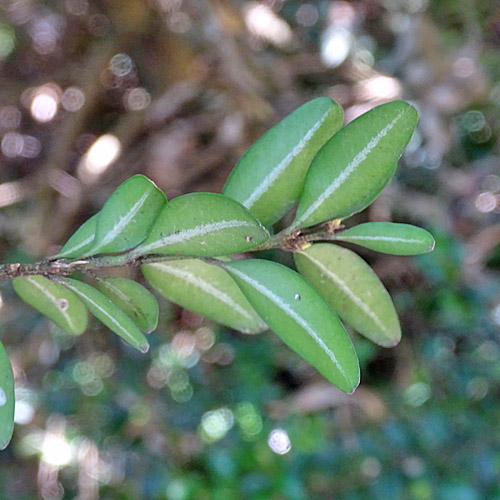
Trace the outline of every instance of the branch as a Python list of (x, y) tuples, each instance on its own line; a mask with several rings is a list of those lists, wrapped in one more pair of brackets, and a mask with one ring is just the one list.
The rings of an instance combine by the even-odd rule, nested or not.
[[(145, 264), (190, 258), (185, 256), (151, 255), (137, 256), (130, 251), (123, 254), (98, 256), (75, 260), (59, 259), (54, 257), (45, 259), (35, 263), (29, 264), (16, 263), (0, 265), (0, 280), (4, 280), (35, 275), (42, 275), (48, 278), (54, 278), (60, 276), (68, 276), (78, 272), (94, 274), (101, 269), (121, 267), (138, 267)], [(312, 241), (331, 241), (336, 239), (336, 232), (343, 228), (339, 221), (329, 221), (314, 228), (300, 229), (291, 232), (283, 231), (273, 236), (265, 243), (248, 251), (253, 252), (277, 248), (290, 252), (300, 251), (308, 247)], [(217, 266), (217, 259), (197, 257), (206, 262)]]

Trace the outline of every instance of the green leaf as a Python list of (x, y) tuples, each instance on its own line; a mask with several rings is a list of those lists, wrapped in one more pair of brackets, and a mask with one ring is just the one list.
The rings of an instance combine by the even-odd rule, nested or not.
[(268, 232), (250, 212), (238, 202), (219, 194), (209, 193), (192, 193), (177, 198), (169, 202), (160, 215), (145, 242), (133, 251), (133, 255), (158, 254), (195, 256), (218, 256), (245, 251), (258, 246), (269, 238)]
[(389, 294), (379, 279), (370, 267), (363, 259), (353, 252), (337, 245), (326, 243), (319, 243), (294, 254), (297, 267), (299, 271), (320, 293), (345, 322), (349, 324), (360, 333), (377, 344), (387, 347), (391, 347), (397, 344), (401, 337), (401, 331), (397, 314)]
[(56, 256), (59, 258), (77, 258), (86, 254), (92, 247), (94, 243), (97, 221), (99, 214), (95, 214), (80, 226), (78, 230), (72, 235)]
[(284, 342), (315, 367), (333, 384), (345, 392), (352, 392), (359, 383), (359, 363), (353, 346), (343, 326), (333, 311), (310, 284), (297, 273), (286, 267), (271, 261), (250, 259), (223, 264), (232, 276), (256, 311)]
[(291, 228), (308, 227), (324, 221), (336, 218), (345, 218), (364, 209), (373, 201), (387, 184), (395, 172), (398, 160), (412, 136), (417, 120), (416, 110), (406, 102), (395, 101), (377, 107), (359, 117), (335, 134), (316, 155), (307, 174), (295, 221)]
[(113, 253), (122, 252), (134, 247), (143, 241), (149, 233), (156, 219), (166, 204), (166, 196), (157, 188), (155, 184), (143, 175), (135, 175), (127, 180), (118, 187), (109, 198), (98, 215), (94, 243), (91, 249), (85, 255), (94, 255), (100, 253)]
[(99, 291), (86, 283), (70, 278), (60, 278), (60, 282), (76, 294), (86, 305), (95, 317), (99, 320), (112, 331), (118, 335), (135, 348), (144, 353), (146, 353), (149, 349), (148, 341), (135, 324), (114, 302)]
[(4, 450), (8, 445), (12, 436), (14, 428), (14, 414), (15, 404), (14, 381), (13, 373), (11, 365), (5, 349), (2, 343), (0, 341), (0, 450)]
[(135, 281), (123, 278), (109, 278), (99, 280), (97, 284), (97, 288), (127, 314), (141, 330), (147, 333), (151, 332), (157, 327), (159, 312), (158, 304), (154, 296), (143, 286)]
[(205, 263), (197, 259), (186, 259), (152, 264), (142, 265), (142, 271), (145, 277), (153, 287), (165, 297), (185, 308), (214, 320), (233, 329), (248, 333), (258, 333), (264, 331), (267, 327), (250, 305), (230, 275), (222, 268)]
[(88, 315), (86, 307), (78, 297), (70, 291), (57, 283), (55, 283), (42, 276), (28, 276), (30, 277), (16, 278), (12, 281), (13, 288), (20, 298), (44, 315), (48, 317), (63, 330), (69, 334), (77, 335), (81, 334), (87, 329), (88, 321)]
[(384, 222), (372, 222), (358, 225), (337, 234), (337, 239), (361, 246), (383, 253), (397, 255), (415, 255), (427, 253), (434, 249), (435, 243), (433, 236), (424, 229), (412, 225)]
[(333, 134), (343, 125), (343, 108), (327, 97), (320, 97), (301, 106), (268, 131), (251, 146), (235, 167), (224, 188), (223, 194), (240, 202), (255, 214), (262, 223), (267, 226), (276, 222), (296, 203), (301, 195), (307, 170), (312, 160), (318, 151)]

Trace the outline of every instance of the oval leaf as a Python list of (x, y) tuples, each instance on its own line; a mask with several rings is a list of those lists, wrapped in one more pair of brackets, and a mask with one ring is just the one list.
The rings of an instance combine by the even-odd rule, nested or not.
[(314, 156), (330, 137), (343, 125), (343, 108), (328, 97), (320, 97), (301, 106), (264, 134), (259, 140), (254, 143), (236, 165), (223, 190), (223, 194), (237, 200), (254, 213), (261, 222), (267, 226), (276, 222), (297, 202), (302, 192), (306, 173)]
[(337, 234), (337, 239), (361, 246), (383, 253), (397, 255), (415, 255), (427, 253), (433, 250), (435, 245), (434, 239), (430, 233), (423, 229), (412, 225), (386, 222), (375, 222), (361, 224)]
[(94, 243), (98, 214), (96, 214), (82, 224), (79, 228), (69, 239), (56, 256), (59, 258), (77, 258), (86, 254), (92, 247)]
[(118, 335), (135, 348), (144, 353), (149, 350), (149, 345), (147, 340), (132, 320), (112, 301), (102, 293), (86, 283), (70, 278), (60, 278), (60, 282), (76, 294), (86, 305), (95, 317), (99, 320), (112, 331)]
[(156, 290), (173, 302), (185, 308), (214, 320), (233, 329), (246, 333), (258, 333), (264, 331), (267, 327), (250, 305), (232, 278), (224, 269), (208, 264), (196, 259), (186, 259), (152, 264), (142, 265), (142, 271), (145, 277)]
[(158, 254), (196, 256), (217, 256), (240, 252), (256, 247), (268, 239), (269, 235), (267, 231), (249, 211), (239, 203), (222, 195), (211, 193), (194, 193), (181, 196), (169, 202), (158, 218), (149, 236), (144, 243), (134, 250), (133, 255)]
[(401, 337), (401, 331), (397, 314), (388, 292), (370, 267), (363, 259), (353, 252), (340, 246), (326, 243), (314, 244), (307, 249), (294, 254), (298, 270), (316, 288), (343, 320), (360, 333), (374, 342), (385, 347), (391, 347), (397, 344)]
[(86, 256), (101, 253), (116, 253), (131, 249), (143, 241), (149, 233), (157, 217), (166, 203), (166, 197), (151, 180), (142, 175), (135, 175), (120, 185), (113, 193), (98, 214), (94, 243), (91, 249), (86, 252)]
[(395, 101), (377, 107), (359, 117), (335, 134), (316, 155), (308, 172), (293, 228), (305, 227), (336, 218), (345, 218), (364, 209), (375, 199), (394, 174), (399, 159), (411, 137), (417, 122), (417, 111), (408, 103), (401, 101)]
[(345, 392), (352, 392), (359, 383), (359, 363), (353, 346), (342, 324), (329, 306), (305, 279), (290, 269), (274, 262), (250, 259), (223, 264), (227, 269), (257, 312), (284, 342), (310, 363), (332, 383)]
[(12, 368), (3, 344), (0, 341), (0, 450), (5, 449), (8, 445), (12, 436), (14, 428), (14, 415), (15, 403), (14, 380)]
[(149, 333), (153, 331), (157, 326), (159, 313), (159, 308), (156, 300), (149, 290), (135, 281), (123, 278), (109, 278), (99, 280), (97, 284), (97, 288), (127, 314), (142, 331)]
[(70, 334), (77, 335), (81, 334), (87, 329), (88, 321), (88, 315), (86, 307), (78, 297), (73, 293), (57, 283), (55, 283), (42, 276), (28, 276), (30, 277), (16, 278), (12, 281), (13, 287), (20, 298), (44, 315), (49, 318), (64, 331)]

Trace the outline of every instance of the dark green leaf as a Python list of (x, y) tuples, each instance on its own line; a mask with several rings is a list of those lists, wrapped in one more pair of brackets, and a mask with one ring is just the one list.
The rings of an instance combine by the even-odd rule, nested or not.
[(227, 271), (216, 266), (210, 265), (196, 259), (187, 259), (144, 265), (142, 267), (143, 274), (153, 287), (170, 300), (185, 308), (212, 319), (220, 323), (245, 333), (258, 333), (268, 328), (250, 305)]
[(141, 330), (147, 333), (151, 332), (157, 327), (159, 311), (158, 303), (153, 295), (145, 287), (134, 281), (123, 278), (108, 278), (99, 280), (97, 286), (100, 291), (109, 298), (129, 316)]
[(345, 322), (349, 324), (360, 333), (374, 342), (385, 347), (391, 347), (398, 343), (401, 337), (401, 332), (398, 317), (388, 292), (370, 267), (363, 259), (353, 252), (337, 245), (326, 243), (319, 243), (294, 254), (298, 270), (321, 294)]
[(60, 278), (60, 282), (80, 297), (95, 317), (111, 330), (118, 335), (135, 348), (144, 353), (149, 350), (149, 345), (147, 340), (132, 320), (112, 301), (102, 293), (86, 283), (70, 278)]
[(267, 226), (276, 222), (297, 202), (302, 192), (305, 176), (311, 162), (317, 152), (334, 133), (342, 126), (343, 116), (343, 109), (331, 99), (326, 97), (320, 97), (301, 106), (264, 134), (260, 139), (251, 146), (235, 167), (224, 188), (223, 194), (240, 202), (255, 214), (262, 223)]
[(222, 195), (211, 193), (193, 193), (176, 198), (169, 202), (158, 218), (148, 238), (134, 251), (134, 255), (158, 254), (194, 256), (217, 256), (240, 252), (256, 247), (268, 239), (270, 235), (254, 216), (244, 207), (239, 203)]
[(0, 450), (5, 449), (8, 445), (12, 436), (14, 428), (14, 414), (15, 404), (14, 381), (13, 373), (11, 365), (3, 344), (0, 341)]
[(362, 210), (372, 202), (387, 184), (395, 172), (398, 160), (412, 136), (417, 120), (417, 113), (411, 105), (402, 101), (395, 101), (377, 107), (359, 117), (335, 134), (316, 155), (307, 174), (303, 192), (292, 228), (307, 227), (328, 220), (338, 218), (342, 219)]
[(157, 188), (155, 184), (143, 175), (135, 175), (120, 185), (109, 198), (98, 215), (94, 243), (92, 247), (86, 254), (93, 255), (100, 253), (117, 253), (133, 248), (144, 240), (149, 233), (157, 217), (166, 203), (165, 195)]
[(415, 255), (427, 253), (433, 250), (435, 244), (434, 239), (430, 233), (423, 229), (412, 225), (384, 222), (372, 222), (358, 225), (337, 234), (337, 239), (355, 244), (383, 253), (397, 255)]
[(60, 258), (77, 258), (86, 254), (92, 247), (94, 243), (98, 214), (97, 213), (80, 226), (78, 230), (72, 235), (56, 256)]
[(12, 281), (14, 289), (21, 299), (46, 316), (67, 333), (76, 335), (81, 334), (87, 329), (88, 319), (88, 315), (86, 307), (78, 297), (73, 293), (57, 283), (55, 283), (42, 276), (28, 276), (30, 277), (16, 278)]
[(227, 269), (257, 312), (275, 332), (294, 350), (314, 366), (332, 383), (344, 392), (352, 392), (359, 383), (359, 364), (354, 348), (342, 324), (330, 307), (304, 278), (290, 269), (274, 262), (262, 260), (243, 260), (223, 264)]

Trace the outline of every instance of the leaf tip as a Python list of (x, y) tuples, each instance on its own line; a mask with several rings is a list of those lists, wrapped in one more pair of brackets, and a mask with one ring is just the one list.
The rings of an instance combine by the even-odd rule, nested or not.
[(149, 351), (150, 347), (149, 343), (146, 342), (146, 343), (140, 345), (139, 347), (139, 351), (144, 354), (145, 354)]
[(0, 451), (2, 451), (6, 449), (9, 445), (11, 441), (12, 437), (12, 435), (10, 435), (2, 441), (0, 441)]

